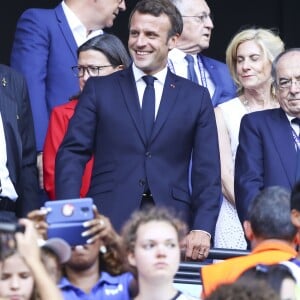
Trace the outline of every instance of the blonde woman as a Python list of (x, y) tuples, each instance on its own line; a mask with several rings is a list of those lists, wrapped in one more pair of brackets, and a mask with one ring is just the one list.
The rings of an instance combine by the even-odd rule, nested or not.
[(272, 84), (271, 71), (271, 66), (272, 62), (277, 55), (284, 50), (284, 44), (278, 35), (271, 30), (260, 28), (253, 28), (241, 31), (235, 35), (229, 44), (226, 51), (226, 62), (230, 70), (232, 76), (237, 86), (237, 97), (222, 104), (215, 108), (215, 114), (217, 123), (220, 152), (221, 166), (221, 174), (223, 198), (218, 220), (216, 225), (215, 240), (215, 247), (222, 248), (246, 249), (246, 243), (241, 225), (236, 212), (234, 190), (234, 164), (238, 141), (239, 130), (241, 119), (245, 114), (260, 110), (276, 108), (279, 106), (275, 96)]

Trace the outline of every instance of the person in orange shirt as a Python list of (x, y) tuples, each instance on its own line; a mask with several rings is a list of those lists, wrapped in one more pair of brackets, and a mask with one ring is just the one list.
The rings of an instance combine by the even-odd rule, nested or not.
[[(78, 65), (71, 68), (79, 79), (80, 90), (82, 90), (87, 80), (91, 76), (104, 76), (125, 68), (129, 66), (130, 60), (128, 53), (119, 38), (111, 34), (103, 34), (92, 38), (79, 47), (77, 52), (78, 56)], [(72, 99), (67, 103), (56, 107), (52, 110), (44, 146), (43, 159), (44, 187), (50, 199), (56, 199), (55, 192), (55, 160), (58, 149), (65, 135), (70, 120), (74, 113), (77, 104), (79, 95), (70, 98)], [(85, 197), (89, 189), (93, 164), (93, 157), (86, 165), (85, 171), (82, 180), (82, 184), (80, 192), (80, 197)]]
[(258, 264), (263, 264), (268, 265), (273, 264), (296, 257), (297, 255), (295, 248), (296, 227), (292, 223), (290, 217), (290, 193), (282, 187), (275, 186), (264, 189), (252, 202), (248, 211), (248, 219), (243, 223), (245, 234), (251, 245), (252, 251), (249, 255), (226, 260), (222, 262), (202, 267), (201, 272), (203, 287), (203, 296), (206, 297), (212, 293), (219, 285), (233, 282), (246, 270)]

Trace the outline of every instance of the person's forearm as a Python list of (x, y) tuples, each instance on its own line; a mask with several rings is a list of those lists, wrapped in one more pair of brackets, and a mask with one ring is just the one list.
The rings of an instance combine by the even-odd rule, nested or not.
[(63, 297), (59, 289), (49, 275), (41, 261), (33, 261), (29, 263), (29, 264), (34, 277), (37, 289), (40, 299), (41, 300), (63, 300)]
[(234, 186), (234, 182), (233, 175), (229, 174), (226, 174), (229, 176), (224, 176), (224, 174), (222, 174), (222, 192), (223, 194), (230, 203), (234, 206), (235, 206)]

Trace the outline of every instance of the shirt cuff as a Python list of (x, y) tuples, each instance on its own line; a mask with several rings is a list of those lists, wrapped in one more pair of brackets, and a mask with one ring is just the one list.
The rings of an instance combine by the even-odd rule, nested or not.
[(191, 232), (195, 232), (193, 231), (198, 232), (196, 231), (201, 232), (202, 232), (208, 235), (211, 240), (211, 234), (209, 232), (202, 230), (191, 230)]

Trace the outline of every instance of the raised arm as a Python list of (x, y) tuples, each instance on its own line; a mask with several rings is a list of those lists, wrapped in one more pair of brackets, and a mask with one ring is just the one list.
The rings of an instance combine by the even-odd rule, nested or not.
[(25, 261), (31, 270), (33, 275), (40, 299), (43, 300), (62, 300), (63, 298), (60, 291), (56, 285), (56, 283), (52, 280), (50, 276), (47, 272), (40, 258), (40, 251), (39, 247), (37, 243), (38, 236), (33, 224), (30, 220), (26, 219), (21, 219), (19, 222), (25, 226), (25, 233), (16, 233), (16, 236), (18, 251)]

